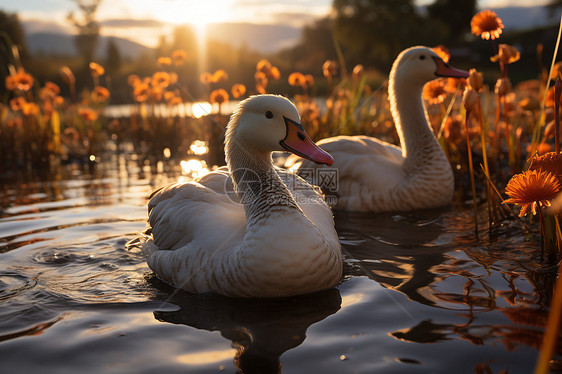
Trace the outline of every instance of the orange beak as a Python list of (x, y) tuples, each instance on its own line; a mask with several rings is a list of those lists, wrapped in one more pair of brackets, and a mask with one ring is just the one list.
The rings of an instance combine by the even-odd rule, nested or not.
[(315, 144), (304, 130), (301, 124), (285, 117), (284, 118), (286, 126), (286, 137), (280, 141), (280, 145), (287, 150), (299, 156), (307, 159), (319, 164), (324, 164), (331, 166), (334, 161), (331, 155), (330, 155)]
[(444, 62), (441, 58), (433, 57), (434, 60), (437, 66), (437, 71), (436, 69), (435, 75), (439, 77), (464, 78), (469, 78), (469, 73), (463, 70), (457, 69)]

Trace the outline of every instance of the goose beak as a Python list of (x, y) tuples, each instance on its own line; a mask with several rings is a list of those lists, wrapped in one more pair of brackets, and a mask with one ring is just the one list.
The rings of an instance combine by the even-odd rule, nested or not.
[(285, 149), (299, 156), (307, 159), (319, 164), (324, 164), (331, 166), (334, 161), (331, 155), (320, 148), (313, 142), (305, 131), (301, 124), (285, 117), (284, 117), (286, 128), (286, 137), (280, 141), (280, 145)]
[(437, 66), (437, 71), (436, 69), (435, 75), (439, 77), (464, 78), (469, 78), (469, 73), (463, 70), (457, 69), (444, 62), (443, 60), (437, 57), (433, 57), (434, 60)]

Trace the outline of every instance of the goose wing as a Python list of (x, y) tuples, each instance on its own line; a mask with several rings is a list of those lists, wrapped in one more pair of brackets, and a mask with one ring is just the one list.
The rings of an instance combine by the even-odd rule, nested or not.
[(174, 183), (157, 191), (152, 195), (148, 205), (149, 211), (149, 222), (152, 229), (154, 244), (160, 249), (175, 250), (195, 241), (200, 248), (214, 250), (227, 246), (232, 247), (242, 242), (246, 226), (246, 219), (243, 206), (233, 200), (226, 194), (220, 193), (215, 191), (221, 180), (226, 180), (220, 172), (215, 175), (206, 179), (212, 181), (210, 188), (199, 182)]
[[(396, 186), (406, 178), (406, 174), (403, 168), (404, 157), (400, 148), (372, 137), (362, 136), (339, 136), (321, 140), (317, 144), (334, 157), (334, 163), (330, 168), (337, 170), (339, 186), (343, 183), (358, 183), (362, 185), (367, 185), (372, 189), (387, 189)], [(286, 165), (300, 174), (327, 167), (320, 166), (296, 156), (291, 156), (287, 161)], [(315, 176), (313, 181), (324, 188), (324, 182)]]

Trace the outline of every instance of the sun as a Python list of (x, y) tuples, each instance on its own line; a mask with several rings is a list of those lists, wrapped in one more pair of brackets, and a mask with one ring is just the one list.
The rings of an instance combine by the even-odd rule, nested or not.
[(207, 0), (203, 1), (187, 0), (169, 0), (164, 2), (164, 1), (158, 3), (158, 7), (154, 11), (154, 16), (158, 19), (163, 22), (174, 24), (185, 24), (187, 23), (200, 26), (212, 23), (219, 23), (229, 21), (233, 13), (232, 8), (236, 0)]

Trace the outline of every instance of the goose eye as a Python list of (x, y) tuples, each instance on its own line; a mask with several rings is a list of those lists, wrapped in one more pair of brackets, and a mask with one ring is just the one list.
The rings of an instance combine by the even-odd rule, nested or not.
[(424, 60), (425, 59), (425, 55), (421, 55), (419, 58), (420, 60)]
[(265, 117), (269, 119), (273, 118), (273, 113), (270, 111), (266, 111), (265, 116), (267, 116)]

